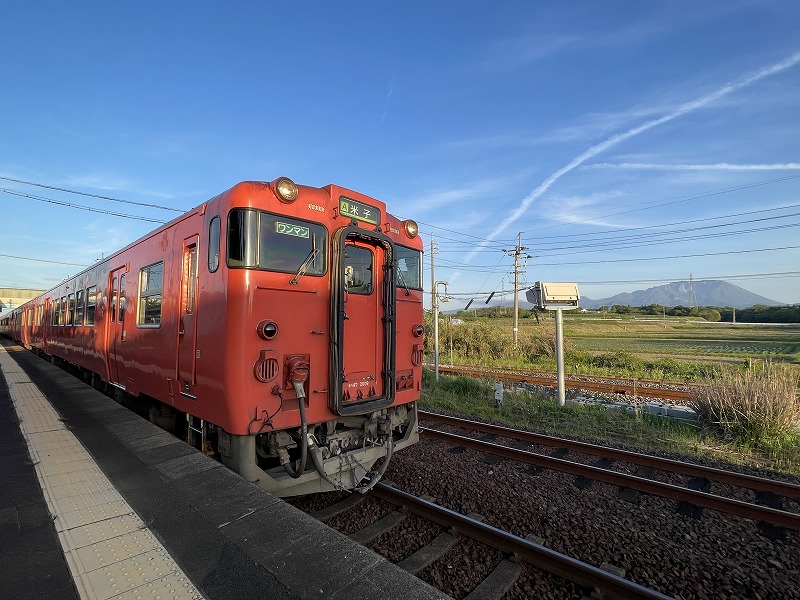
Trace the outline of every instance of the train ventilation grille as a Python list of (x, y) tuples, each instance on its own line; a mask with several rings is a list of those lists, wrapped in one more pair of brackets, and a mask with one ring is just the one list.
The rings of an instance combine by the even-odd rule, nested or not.
[(259, 359), (254, 366), (254, 374), (257, 379), (262, 382), (267, 382), (275, 378), (279, 369), (279, 364), (277, 360), (273, 358), (266, 359)]

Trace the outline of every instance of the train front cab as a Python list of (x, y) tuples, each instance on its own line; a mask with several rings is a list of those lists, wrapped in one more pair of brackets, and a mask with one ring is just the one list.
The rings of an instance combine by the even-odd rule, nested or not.
[[(227, 218), (222, 255), (227, 258), (228, 335), (235, 331), (240, 338), (235, 348), (230, 338), (224, 360), (254, 365), (246, 386), (227, 380), (225, 394), (239, 396), (228, 400), (246, 408), (247, 431), (219, 431), (218, 446), (222, 462), (277, 495), (286, 496), (338, 489), (366, 489), (381, 476), (393, 452), (418, 441), (416, 403), (419, 393), (421, 343), (412, 326), (421, 323), (421, 284), (412, 296), (406, 284), (397, 282), (398, 256), (413, 254), (419, 271), (422, 250), (398, 246), (392, 238), (374, 225), (342, 217), (328, 221), (304, 209), (307, 205), (324, 206), (330, 214), (344, 192), (336, 188), (301, 188), (299, 208), (276, 204), (271, 192), (261, 196), (247, 187), (230, 191), (231, 210)], [(364, 478), (380, 458), (388, 459), (364, 482)], [(385, 207), (373, 199), (360, 198), (377, 206), (385, 215)], [(398, 368), (405, 375), (401, 387), (397, 380)], [(396, 347), (403, 348), (399, 361)], [(248, 203), (251, 208), (235, 208)], [(420, 349), (413, 357), (412, 347)]]

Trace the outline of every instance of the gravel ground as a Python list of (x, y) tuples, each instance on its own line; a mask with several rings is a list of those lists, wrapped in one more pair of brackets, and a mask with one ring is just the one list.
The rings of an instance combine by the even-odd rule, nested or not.
[[(424, 441), (395, 455), (387, 474), (399, 487), (417, 495), (428, 494), (438, 503), (462, 513), (477, 512), (485, 516), (487, 523), (524, 537), (531, 534), (544, 538), (548, 547), (597, 566), (607, 563), (624, 569), (628, 578), (666, 594), (684, 598), (800, 598), (800, 541), (796, 532), (785, 532), (776, 539), (769, 539), (760, 532), (758, 524), (705, 510), (698, 519), (680, 514), (675, 502), (647, 495), (635, 495), (636, 503), (625, 501), (615, 486), (597, 483), (584, 486), (575, 477), (552, 471), (542, 471), (534, 475), (524, 466), (509, 461), (493, 464), (483, 463), (484, 454), (469, 450), (455, 452), (444, 443)], [(508, 598), (523, 598), (532, 589), (546, 597), (581, 597), (564, 589), (563, 582), (555, 589), (535, 573), (536, 580), (519, 583)]]
[[(800, 535), (711, 511), (691, 509), (669, 500), (628, 491), (554, 471), (537, 469), (509, 461), (494, 461), (482, 453), (423, 438), (420, 443), (395, 454), (385, 477), (405, 490), (464, 514), (480, 513), (488, 524), (521, 536), (538, 536), (552, 549), (596, 566), (606, 563), (622, 569), (627, 578), (676, 598), (777, 599), (800, 597)], [(504, 558), (501, 552), (462, 538), (449, 553), (419, 573), (419, 577), (458, 599), (465, 597)], [(411, 514), (399, 526), (370, 543), (371, 549), (397, 563), (436, 537), (441, 528)], [(505, 598), (583, 598), (588, 591), (524, 564), (521, 577)], [(345, 534), (360, 530), (396, 508), (368, 497), (359, 507), (328, 522)], [(694, 463), (799, 483), (797, 477), (697, 457)], [(346, 494), (332, 493), (294, 499), (292, 503), (309, 513), (339, 501)], [(634, 474), (640, 467), (626, 463), (600, 464), (598, 457), (571, 453), (566, 458)], [(753, 502), (756, 493), (712, 482), (711, 492)], [(684, 486), (690, 478), (656, 470), (649, 477)], [(559, 456), (559, 451), (547, 446), (528, 446), (530, 451)], [(784, 499), (784, 510), (798, 511), (799, 502)], [(668, 458), (688, 460), (683, 456), (660, 454)], [(495, 443), (514, 443), (500, 438)]]

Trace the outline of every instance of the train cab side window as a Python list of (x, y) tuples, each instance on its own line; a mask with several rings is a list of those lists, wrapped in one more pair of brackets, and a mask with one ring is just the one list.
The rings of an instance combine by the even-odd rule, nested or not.
[(421, 290), (422, 288), (422, 252), (404, 246), (396, 245), (397, 271), (397, 282), (398, 286)]
[(163, 262), (158, 262), (145, 267), (140, 270), (139, 279), (139, 303), (137, 321), (137, 325), (143, 327), (160, 327), (161, 321), (162, 296)]
[(235, 267), (255, 267), (257, 263), (258, 235), (258, 211), (237, 209), (230, 212), (228, 220), (228, 266)]
[(212, 219), (209, 228), (208, 261), (208, 270), (213, 273), (219, 268), (220, 242), (220, 218), (217, 216)]
[(345, 249), (344, 259), (345, 267), (345, 290), (349, 293), (365, 295), (370, 295), (373, 291), (373, 253), (370, 249), (348, 244)]
[(86, 292), (86, 325), (94, 325), (95, 321), (97, 294), (97, 290), (96, 286), (90, 286)]

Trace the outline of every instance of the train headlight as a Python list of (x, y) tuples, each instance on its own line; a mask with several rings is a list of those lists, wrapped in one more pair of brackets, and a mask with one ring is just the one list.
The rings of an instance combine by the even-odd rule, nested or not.
[(280, 200), (287, 203), (293, 202), (297, 199), (299, 191), (297, 186), (293, 181), (286, 177), (282, 177), (277, 180), (275, 184), (275, 190)]
[(413, 239), (417, 236), (419, 231), (418, 224), (414, 221), (409, 219), (409, 220), (404, 221), (404, 228), (405, 232), (408, 237)]
[(419, 324), (415, 324), (412, 328), (412, 334), (416, 337), (421, 337), (424, 333), (424, 329), (423, 325)]

